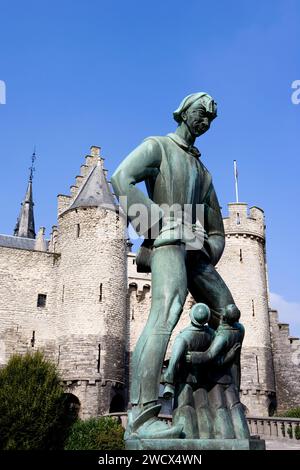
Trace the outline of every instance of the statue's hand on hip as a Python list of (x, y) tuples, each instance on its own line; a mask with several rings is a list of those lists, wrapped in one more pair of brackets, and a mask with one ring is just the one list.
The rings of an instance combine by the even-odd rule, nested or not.
[(185, 357), (187, 363), (197, 364), (201, 364), (205, 362), (206, 360), (205, 354), (201, 352), (198, 352), (188, 351)]

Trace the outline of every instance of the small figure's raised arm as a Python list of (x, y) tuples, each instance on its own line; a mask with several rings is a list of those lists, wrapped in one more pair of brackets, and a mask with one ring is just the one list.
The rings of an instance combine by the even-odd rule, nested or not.
[(237, 351), (240, 351), (241, 347), (241, 343), (237, 343), (232, 346), (232, 348), (223, 356), (219, 356), (217, 359), (217, 364), (221, 366), (230, 364), (236, 359)]
[(223, 348), (226, 346), (226, 342), (223, 337), (216, 335), (210, 346), (207, 350), (203, 352), (199, 352), (189, 351), (188, 352), (186, 356), (186, 360), (187, 362), (191, 362), (193, 364), (201, 364), (210, 362), (216, 359), (218, 355), (222, 353)]
[(166, 383), (173, 384), (176, 371), (180, 362), (183, 357), (184, 359), (184, 355), (187, 349), (187, 345), (185, 341), (180, 334), (175, 339), (169, 363), (167, 370), (163, 375), (162, 380), (163, 383)]

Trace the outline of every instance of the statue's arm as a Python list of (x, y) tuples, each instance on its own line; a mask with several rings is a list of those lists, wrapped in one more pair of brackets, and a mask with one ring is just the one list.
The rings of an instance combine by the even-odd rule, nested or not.
[(225, 244), (225, 236), (224, 229), (223, 220), (219, 204), (215, 190), (212, 183), (204, 202), (205, 206), (204, 220), (206, 233), (207, 233), (208, 239), (206, 243), (210, 256), (212, 265), (216, 265), (221, 257), (224, 250)]
[(224, 356), (219, 356), (217, 359), (217, 363), (219, 366), (228, 365), (232, 364), (236, 358), (241, 348), (241, 344), (236, 342)]
[(226, 341), (224, 337), (220, 335), (216, 335), (213, 341), (208, 349), (204, 352), (197, 352), (189, 351), (187, 357), (187, 361), (190, 362), (194, 364), (201, 364), (210, 362), (215, 360), (219, 354), (221, 354), (223, 350), (226, 345)]
[(183, 337), (179, 334), (176, 338), (173, 346), (172, 351), (167, 370), (163, 375), (163, 382), (173, 384), (174, 382), (175, 374), (182, 357), (183, 359), (187, 349), (187, 344)]
[[(155, 177), (159, 172), (161, 161), (161, 150), (158, 143), (153, 139), (147, 139), (124, 159), (112, 176), (111, 181), (113, 188), (122, 208), (127, 215), (134, 228), (138, 234), (146, 236), (151, 226), (161, 220), (162, 216), (162, 211), (153, 201), (136, 186), (136, 184), (143, 181), (149, 177)], [(142, 212), (139, 212), (139, 207)]]

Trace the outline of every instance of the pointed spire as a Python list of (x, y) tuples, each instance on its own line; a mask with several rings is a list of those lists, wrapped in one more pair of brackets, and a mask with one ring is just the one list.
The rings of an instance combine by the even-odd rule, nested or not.
[(80, 207), (102, 207), (113, 210), (117, 210), (117, 206), (105, 176), (101, 158), (99, 158), (97, 164), (93, 166), (87, 178), (72, 204), (68, 210), (74, 209)]
[(34, 239), (36, 235), (35, 232), (34, 213), (33, 208), (34, 204), (33, 200), (32, 187), (33, 174), (35, 170), (34, 166), (34, 162), (36, 158), (35, 147), (31, 159), (31, 164), (28, 184), (26, 194), (21, 206), (21, 210), (14, 230), (14, 236)]

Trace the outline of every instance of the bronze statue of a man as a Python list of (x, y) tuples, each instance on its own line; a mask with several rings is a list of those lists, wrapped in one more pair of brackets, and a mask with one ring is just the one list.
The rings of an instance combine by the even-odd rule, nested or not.
[[(175, 120), (178, 124), (176, 131), (165, 136), (150, 137), (128, 155), (115, 172), (112, 178), (114, 190), (136, 231), (145, 238), (137, 257), (137, 267), (140, 272), (152, 271), (152, 303), (147, 323), (138, 341), (132, 357), (132, 380), (130, 394), (131, 408), (126, 438), (158, 438), (179, 437), (181, 429), (177, 427), (169, 428), (157, 418), (160, 408), (157, 402), (162, 366), (170, 336), (180, 317), (188, 291), (190, 291), (196, 301), (207, 304), (211, 312), (210, 326), (216, 328), (227, 305), (234, 303), (231, 293), (223, 280), (214, 268), (221, 256), (224, 249), (224, 230), (222, 216), (210, 173), (200, 160), (200, 153), (194, 145), (196, 139), (207, 131), (218, 113), (215, 101), (208, 94), (200, 92), (187, 96), (173, 114)], [(138, 225), (136, 216), (130, 211), (133, 206), (145, 208), (147, 214), (146, 223)], [(135, 184), (145, 180), (148, 196), (144, 194)], [(180, 209), (184, 215), (186, 206), (189, 207), (187, 222), (180, 220)], [(191, 243), (190, 234), (194, 234), (197, 242)], [(181, 230), (187, 224), (190, 230)], [(123, 205), (126, 196), (127, 208)], [(176, 209), (167, 210), (175, 205)]]

